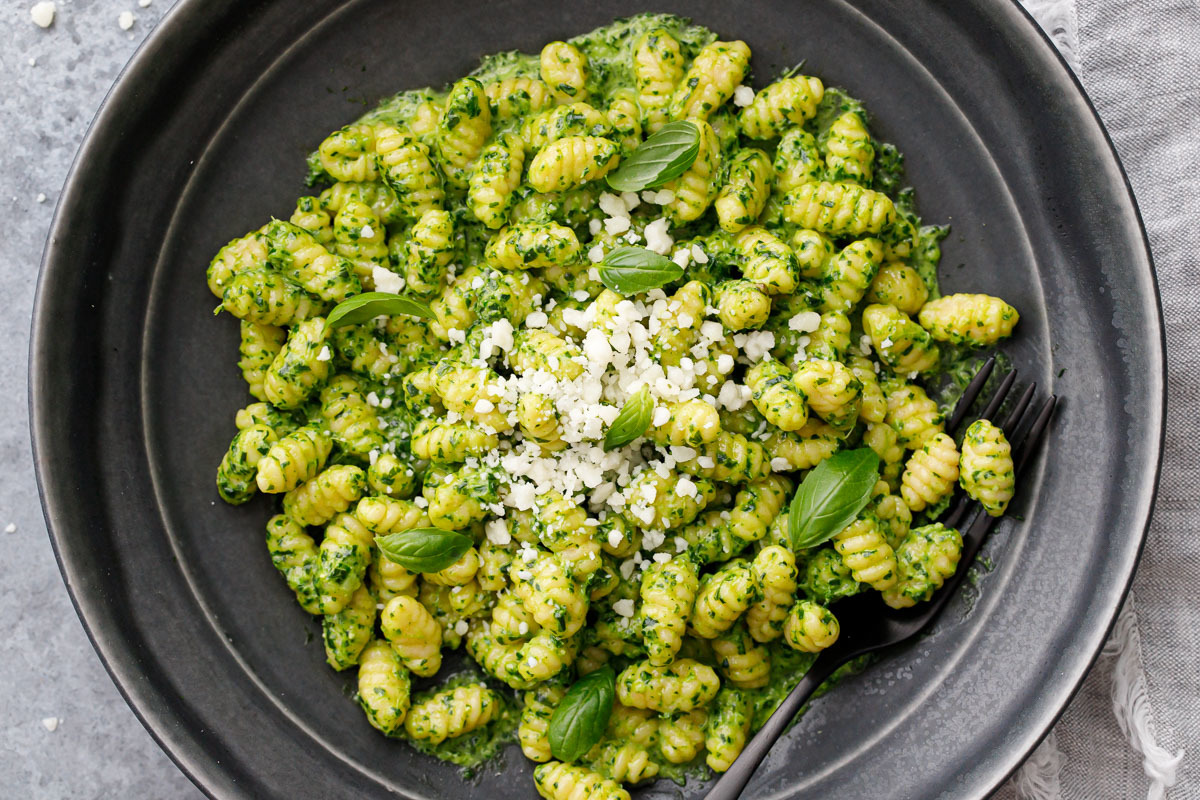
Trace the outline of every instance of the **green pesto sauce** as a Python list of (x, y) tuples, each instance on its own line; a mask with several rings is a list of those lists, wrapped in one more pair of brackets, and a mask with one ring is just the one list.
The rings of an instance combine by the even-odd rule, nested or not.
[[(463, 767), (463, 777), (469, 779), (476, 775), (481, 765), (497, 756), (505, 746), (516, 741), (515, 732), (520, 719), (510, 692), (502, 688), (497, 691), (502, 698), (503, 707), (500, 713), (485, 726), (462, 736), (446, 740), (436, 745), (405, 737), (414, 748), (423, 753), (454, 764)], [(464, 685), (485, 682), (496, 688), (479, 673), (472, 670), (466, 670), (456, 674), (448, 680), (413, 696), (412, 701), (413, 706), (427, 699), (438, 692)]]
[[(603, 109), (618, 88), (633, 87), (632, 52), (639, 37), (651, 28), (665, 28), (679, 41), (685, 59), (690, 61), (702, 47), (717, 38), (715, 33), (675, 15), (645, 14), (622, 19), (569, 40), (583, 52), (588, 62), (588, 103)], [(874, 138), (876, 154), (872, 187), (895, 197), (897, 211), (920, 231), (910, 262), (926, 284), (932, 299), (940, 296), (937, 271), (941, 255), (940, 243), (950, 230), (944, 226), (922, 226), (915, 209), (912, 189), (900, 189), (904, 180), (903, 155), (892, 145)], [(482, 729), (437, 745), (410, 741), (417, 750), (462, 767), (467, 778), (514, 740), (520, 710), (509, 689), (500, 689), (506, 705), (498, 717)], [(769, 687), (753, 692), (753, 730), (759, 730), (791, 690), (809, 670), (817, 657), (780, 645), (772, 648), (772, 678)], [(941, 380), (930, 387), (930, 394), (945, 410), (953, 406), (983, 358), (967, 349), (942, 344)], [(386, 99), (357, 121), (403, 125), (422, 102), (443, 103), (447, 91), (422, 88), (403, 91)], [(483, 57), (471, 75), (485, 84), (509, 78), (540, 76), (539, 55), (509, 51)], [(835, 118), (848, 110), (867, 115), (860, 102), (837, 87), (827, 87), (816, 117), (817, 134), (822, 138)], [(406, 452), (414, 418), (395, 394), (392, 409), (377, 411), (386, 424), (385, 434), (399, 452)], [(659, 775), (682, 785), (689, 776), (708, 777), (709, 771), (702, 756), (688, 764), (661, 763)], [(480, 260), (489, 232), (465, 218), (459, 228), (465, 230), (468, 260)], [(867, 655), (840, 667), (812, 696), (820, 697), (846, 676), (861, 672), (871, 660)], [(413, 698), (416, 703), (438, 691), (481, 679), (478, 672), (467, 670)], [(308, 185), (328, 182), (315, 152), (309, 158)], [(997, 369), (985, 392), (991, 390), (1006, 370), (1008, 360), (999, 353)], [(773, 160), (774, 142), (758, 142), (755, 146), (765, 148)], [(448, 196), (448, 208), (461, 207), (461, 198)], [(320, 418), (319, 410), (308, 409), (311, 418)], [(688, 229), (683, 225), (676, 235), (681, 239)], [(383, 397), (383, 385), (371, 386)], [(718, 269), (718, 259), (712, 260), (710, 270)], [(862, 331), (854, 330), (855, 341)]]

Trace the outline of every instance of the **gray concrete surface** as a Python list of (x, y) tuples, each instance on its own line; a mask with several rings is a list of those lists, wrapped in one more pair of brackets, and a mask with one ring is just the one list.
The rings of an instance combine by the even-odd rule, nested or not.
[[(0, 211), (9, 221), (0, 262), (0, 294), (7, 310), (0, 317), (0, 514), (0, 532), (11, 523), (16, 531), (0, 534), (0, 736), (0, 798), (194, 798), (202, 796), (153, 741), (121, 698), (89, 643), (67, 596), (47, 537), (34, 482), (27, 421), (26, 372), (30, 316), (42, 250), (57, 198), (79, 143), (102, 100), (133, 52), (170, 6), (170, 0), (154, 0), (144, 9), (134, 0), (58, 0), (54, 25), (43, 31), (29, 17), (34, 0), (9, 0), (0, 7), (0, 76), (0, 131), (6, 146), (0, 150)], [(134, 25), (126, 32), (117, 22), (122, 11), (134, 13)], [(61, 720), (53, 732), (42, 724), (49, 718)]]

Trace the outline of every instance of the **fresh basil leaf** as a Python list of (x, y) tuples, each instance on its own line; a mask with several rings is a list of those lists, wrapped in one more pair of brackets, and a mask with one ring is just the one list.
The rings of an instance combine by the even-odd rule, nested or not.
[(414, 572), (425, 573), (438, 572), (456, 562), (473, 544), (473, 540), (464, 534), (435, 528), (416, 528), (376, 537), (376, 543), (384, 557)]
[(327, 329), (333, 330), (339, 327), (362, 323), (382, 315), (391, 316), (401, 314), (433, 319), (434, 314), (428, 305), (411, 297), (385, 292), (367, 292), (348, 298), (337, 305), (326, 317)]
[(615, 675), (611, 667), (604, 666), (577, 681), (566, 693), (552, 714), (548, 726), (548, 736), (552, 756), (564, 762), (571, 762), (586, 754), (604, 735), (613, 708), (615, 693)]
[(598, 268), (601, 281), (612, 290), (626, 296), (642, 293), (661, 287), (682, 277), (685, 270), (669, 258), (641, 247), (623, 246), (609, 252)]
[(819, 463), (802, 481), (791, 503), (789, 513), (789, 534), (793, 549), (797, 551), (819, 545), (830, 539), (853, 521), (870, 500), (873, 488), (879, 479), (879, 457), (867, 447), (840, 452)]
[(659, 186), (677, 178), (692, 166), (699, 152), (700, 134), (696, 124), (686, 121), (677, 121), (665, 125), (636, 148), (631, 155), (622, 161), (617, 169), (606, 177), (608, 185), (618, 191), (638, 191)]
[(604, 441), (604, 450), (611, 450), (628, 444), (644, 434), (651, 422), (655, 405), (648, 388), (644, 386), (628, 399), (606, 433)]

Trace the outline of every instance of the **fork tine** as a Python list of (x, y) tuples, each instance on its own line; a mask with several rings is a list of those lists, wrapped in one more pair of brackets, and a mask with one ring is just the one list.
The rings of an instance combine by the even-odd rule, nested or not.
[(986, 360), (966, 387), (963, 393), (956, 404), (946, 429), (953, 431), (962, 421), (991, 375), (997, 359), (993, 356)]
[(1037, 383), (1033, 381), (1025, 390), (1017, 401), (1006, 419), (999, 427), (1003, 429), (1009, 437), (1014, 435), (1024, 422), (1024, 413), (1035, 395)]
[(1013, 446), (1017, 451), (1014, 461), (1014, 472), (1019, 473), (1037, 447), (1046, 431), (1050, 420), (1056, 407), (1057, 399), (1056, 395), (1051, 395), (1041, 406), (1034, 421), (1024, 435), (1018, 439), (1017, 444)]
[(993, 418), (1007, 398), (1015, 383), (1017, 373), (1014, 369), (1006, 375), (997, 389), (980, 415), (980, 418), (989, 420)]

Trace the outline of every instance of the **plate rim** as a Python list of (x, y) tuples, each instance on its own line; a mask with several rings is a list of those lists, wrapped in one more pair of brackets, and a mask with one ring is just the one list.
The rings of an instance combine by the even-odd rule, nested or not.
[[(90, 618), (89, 606), (99, 598), (81, 595), (77, 578), (84, 569), (73, 558), (67, 526), (57, 526), (53, 496), (67, 489), (47, 466), (51, 455), (49, 428), (52, 415), (49, 400), (39, 389), (53, 365), (45, 358), (46, 344), (56, 333), (48, 311), (52, 283), (61, 279), (70, 259), (59, 251), (57, 242), (72, 220), (70, 208), (77, 205), (90, 171), (91, 156), (103, 140), (114, 135), (123, 105), (135, 104), (160, 51), (195, 27), (193, 17), (206, 15), (213, 7), (202, 0), (178, 0), (164, 15), (120, 71), (89, 124), (69, 170), (57, 202), (39, 268), (32, 313), (28, 353), (27, 398), (35, 480), (51, 546), (71, 603), (95, 652), (127, 705), (155, 742), (189, 780), (208, 797), (217, 797), (213, 789), (224, 770), (203, 756), (197, 757), (194, 742), (188, 735), (170, 735), (173, 718), (168, 710), (155, 710), (139, 686), (140, 670), (122, 643), (110, 641), (104, 622)], [(1158, 354), (1148, 353), (1147, 389), (1159, 399), (1147, 405), (1157, 414), (1157, 435), (1152, 438), (1153, 471), (1135, 493), (1142, 523), (1137, 545), (1123, 566), (1124, 580), (1107, 591), (1108, 622), (1088, 646), (1092, 653), (1070, 687), (1046, 706), (1055, 710), (1028, 728), (1025, 744), (1013, 743), (1012, 752), (1022, 754), (1003, 775), (998, 772), (987, 793), (995, 792), (1024, 763), (1069, 707), (1098, 660), (1128, 595), (1146, 544), (1161, 481), (1166, 431), (1168, 360), (1161, 291), (1144, 219), (1131, 183), (1112, 138), (1092, 100), (1059, 49), (1019, 0), (1007, 0), (1004, 6), (1017, 12), (1019, 22), (1013, 31), (1052, 53), (1060, 80), (1065, 77), (1104, 141), (1110, 163), (1116, 167), (1137, 228), (1154, 307), (1146, 322), (1152, 330), (1146, 341)]]

